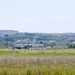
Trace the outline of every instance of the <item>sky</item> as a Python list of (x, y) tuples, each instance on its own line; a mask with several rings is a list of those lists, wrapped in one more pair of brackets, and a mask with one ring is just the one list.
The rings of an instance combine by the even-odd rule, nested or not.
[(35, 32), (46, 33), (64, 33), (75, 32), (75, 0), (0, 0), (0, 30), (17, 30), (21, 32), (33, 32), (37, 33)]

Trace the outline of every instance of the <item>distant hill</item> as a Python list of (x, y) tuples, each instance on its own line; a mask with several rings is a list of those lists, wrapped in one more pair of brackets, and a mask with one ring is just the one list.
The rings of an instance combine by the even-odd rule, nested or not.
[[(73, 42), (75, 42), (75, 33), (34, 33), (20, 32), (13, 30), (0, 30), (0, 45), (3, 46), (7, 46), (8, 44), (8, 46), (12, 44), (13, 46), (13, 44), (17, 43), (18, 44), (28, 44), (26, 43), (30, 44), (28, 43), (33, 44), (31, 43), (35, 44), (33, 43), (38, 44), (44, 44), (44, 46), (52, 46), (50, 47), (54, 46), (54, 45), (59, 47), (60, 46), (64, 47), (69, 44)], [(10, 42), (11, 44), (9, 44)]]
[(18, 31), (14, 30), (0, 30), (0, 35), (3, 34), (11, 34), (20, 33)]

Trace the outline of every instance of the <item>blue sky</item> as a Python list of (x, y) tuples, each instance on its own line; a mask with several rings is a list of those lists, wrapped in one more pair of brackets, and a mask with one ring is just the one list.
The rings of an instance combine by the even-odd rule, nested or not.
[(75, 32), (75, 0), (0, 0), (0, 30), (17, 30), (21, 32), (35, 32), (50, 33), (58, 33), (71, 32)]

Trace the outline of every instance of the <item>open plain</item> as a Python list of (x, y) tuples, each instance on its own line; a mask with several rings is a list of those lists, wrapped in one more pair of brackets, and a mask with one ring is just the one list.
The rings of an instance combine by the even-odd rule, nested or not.
[(17, 50), (5, 49), (0, 49), (0, 75), (75, 75), (75, 50), (73, 49), (57, 49), (41, 50), (19, 50), (15, 49)]

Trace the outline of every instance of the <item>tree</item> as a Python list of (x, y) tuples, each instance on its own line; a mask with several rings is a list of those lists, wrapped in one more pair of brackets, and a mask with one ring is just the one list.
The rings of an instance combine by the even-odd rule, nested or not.
[(75, 44), (70, 44), (69, 43), (68, 48), (72, 48), (75, 49)]

